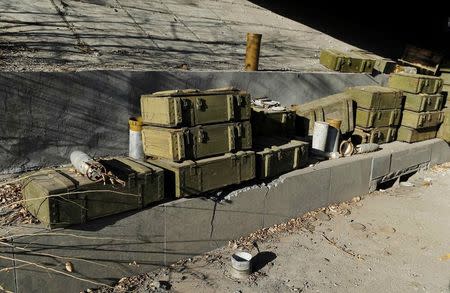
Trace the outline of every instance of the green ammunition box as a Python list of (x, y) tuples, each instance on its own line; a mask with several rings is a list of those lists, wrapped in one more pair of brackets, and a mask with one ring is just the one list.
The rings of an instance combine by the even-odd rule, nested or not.
[(414, 74), (399, 73), (397, 74), (392, 74), (389, 79), (388, 84), (389, 87), (401, 90), (405, 92), (414, 93), (423, 93), (432, 94), (439, 93), (442, 89), (443, 82), (441, 78), (433, 76)]
[(399, 90), (389, 88), (380, 86), (359, 86), (357, 87), (349, 88), (344, 92), (353, 98), (356, 103), (358, 108), (371, 109), (401, 109), (403, 101), (403, 93)]
[(408, 142), (410, 143), (422, 141), (434, 138), (436, 137), (437, 129), (437, 127), (426, 128), (420, 129), (416, 129), (404, 126), (402, 126), (398, 129), (397, 140), (400, 141)]
[(388, 127), (370, 128), (368, 129), (357, 127), (356, 126), (351, 138), (352, 141), (355, 145), (365, 143), (374, 143), (381, 144), (390, 142), (395, 141), (397, 134), (397, 127)]
[(295, 135), (295, 128), (296, 116), (294, 111), (290, 110), (282, 110), (280, 111), (269, 108), (264, 108), (260, 107), (252, 106), (252, 112), (251, 119), (253, 134), (254, 137), (261, 136), (282, 136), (289, 137)]
[(442, 123), (444, 118), (444, 114), (442, 111), (424, 112), (416, 112), (404, 110), (402, 116), (401, 125), (404, 126), (416, 129), (420, 129), (427, 128), (436, 127)]
[(320, 63), (331, 70), (343, 72), (366, 72), (371, 73), (373, 70), (375, 64), (375, 60), (359, 53), (350, 51), (346, 52), (341, 51), (332, 49), (321, 50), (320, 59)]
[(227, 186), (240, 183), (255, 178), (255, 153), (252, 151), (240, 151), (234, 154), (230, 153), (220, 156), (203, 159), (195, 161), (187, 160), (179, 163), (164, 159), (158, 159), (152, 158), (148, 159), (149, 163), (159, 166), (165, 170), (166, 186), (166, 193), (170, 196), (180, 197), (192, 195), (197, 195), (205, 192), (223, 188)]
[(382, 127), (395, 126), (399, 125), (401, 117), (401, 109), (375, 110), (370, 110), (361, 108), (357, 108), (356, 113), (356, 126), (363, 128), (378, 128)]
[(252, 133), (251, 124), (248, 120), (242, 122), (214, 124), (177, 129), (148, 126), (144, 126), (142, 130), (142, 136), (144, 152), (147, 156), (151, 156), (169, 159), (175, 161), (180, 161), (186, 159), (197, 159), (222, 154), (233, 151), (251, 149), (252, 145)]
[(309, 143), (297, 140), (292, 140), (280, 137), (260, 137), (255, 141), (256, 157), (256, 177), (260, 179), (275, 177), (299, 168), (305, 166), (308, 158), (308, 151)]
[(250, 109), (251, 103), (250, 95), (242, 91), (231, 89), (216, 89), (207, 91), (191, 90), (180, 90), (157, 92), (150, 95), (145, 95), (141, 96), (141, 113), (144, 124), (168, 127), (190, 127), (203, 124), (208, 124), (232, 121), (250, 120), (251, 111)]
[(314, 122), (319, 121), (326, 121), (326, 119), (337, 119), (342, 121), (340, 129), (342, 134), (344, 134), (354, 131), (354, 102), (349, 94), (341, 93), (322, 98), (300, 105), (292, 105), (290, 108), (296, 112), (296, 135), (301, 136), (305, 136), (312, 135), (314, 127)]
[(404, 109), (417, 112), (438, 111), (442, 110), (444, 103), (444, 96), (441, 94), (420, 94), (404, 93), (405, 99)]

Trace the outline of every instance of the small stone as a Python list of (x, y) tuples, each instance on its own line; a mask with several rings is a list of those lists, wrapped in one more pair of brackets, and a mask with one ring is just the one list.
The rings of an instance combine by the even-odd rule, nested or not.
[(364, 231), (366, 230), (366, 226), (362, 224), (357, 222), (354, 222), (349, 225), (355, 230), (360, 231)]
[(161, 287), (161, 283), (158, 281), (154, 281), (150, 284), (151, 286), (152, 287), (157, 289)]
[(73, 269), (73, 264), (71, 262), (67, 262), (66, 261), (65, 266), (66, 271), (71, 272), (73, 272), (74, 268)]
[(361, 197), (359, 196), (352, 198), (352, 202), (355, 203), (360, 201), (361, 199)]
[(424, 184), (425, 186), (429, 186), (432, 185), (432, 180), (433, 182), (432, 178), (424, 178)]

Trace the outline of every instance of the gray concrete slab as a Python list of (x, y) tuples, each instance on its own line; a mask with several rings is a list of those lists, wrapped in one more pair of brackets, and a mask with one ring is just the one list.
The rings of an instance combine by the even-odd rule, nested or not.
[(382, 149), (372, 154), (371, 155), (372, 159), (372, 163), (370, 179), (373, 180), (385, 176), (390, 173), (391, 165), (391, 151), (387, 149)]
[[(265, 198), (264, 223), (264, 228), (279, 223), (291, 218), (295, 215), (299, 215), (311, 210), (318, 208), (325, 205), (329, 202), (330, 194), (330, 168), (323, 168), (319, 165), (315, 167), (310, 167), (292, 172), (281, 176), (280, 179), (270, 184), (266, 192)], [(284, 204), (287, 202), (291, 203), (288, 205)]]
[(67, 73), (0, 73), (0, 119), (0, 174), (19, 172), (39, 167), (68, 163), (69, 153), (75, 149), (80, 149), (92, 155), (113, 155), (126, 153), (128, 145), (128, 117), (139, 114), (139, 98), (141, 94), (176, 88), (197, 88), (202, 89), (231, 86), (246, 90), (255, 96), (268, 96), (278, 100), (286, 105), (303, 103), (321, 97), (339, 92), (350, 86), (377, 84), (370, 76), (363, 74), (353, 74), (290, 72), (165, 72), (153, 71), (145, 72), (123, 71), (87, 71)]
[(387, 144), (384, 148), (391, 151), (392, 153), (390, 172), (392, 173), (399, 170), (404, 170), (421, 164), (430, 162), (431, 158), (431, 145), (434, 143), (424, 142), (420, 142), (411, 144), (399, 142), (397, 141), (390, 144)]
[(330, 167), (330, 179), (329, 183), (330, 187), (330, 194), (328, 202), (337, 203), (350, 200), (354, 197), (363, 195), (369, 193), (369, 185), (372, 162), (372, 158), (369, 156), (355, 156), (342, 159), (342, 163), (337, 160), (327, 161), (332, 163)]
[[(164, 249), (164, 226), (158, 221), (148, 219), (164, 219), (164, 208), (157, 207), (132, 214), (119, 215), (98, 221), (94, 221), (84, 226), (52, 231), (32, 230), (25, 230), (28, 235), (14, 238), (16, 266), (17, 292), (57, 292), (64, 288), (69, 292), (78, 292), (97, 283), (109, 284), (125, 275), (131, 275), (153, 270), (165, 264)], [(65, 269), (65, 265), (68, 260), (72, 263), (74, 271), (69, 274)], [(25, 262), (38, 264), (45, 268), (32, 265), (21, 267)], [(55, 270), (61, 273), (50, 272), (49, 269)], [(2, 274), (1, 279), (5, 278)]]
[(354, 47), (300, 23), (281, 16), (245, 0), (229, 1), (196, 0), (190, 1), (177, 1), (113, 0), (91, 1), (80, 0), (18, 1), (0, 0), (1, 13), (0, 24), (3, 34), (0, 44), (0, 49), (2, 54), (1, 67), (3, 71), (56, 71), (96, 69), (124, 69), (157, 70), (178, 69), (184, 64), (193, 70), (239, 70), (243, 68), (246, 36), (247, 32), (263, 33), (260, 68), (264, 70), (290, 70), (327, 71), (318, 61), (320, 48), (354, 49)]
[(450, 161), (450, 155), (449, 144), (443, 140), (439, 139), (435, 139), (428, 142), (431, 144), (431, 159), (430, 163), (431, 165), (442, 164), (442, 163)]
[(0, 291), (5, 291), (8, 289), (14, 291), (16, 290), (15, 277), (15, 273), (14, 253), (13, 248), (1, 242), (0, 247), (0, 270), (2, 271), (0, 279)]

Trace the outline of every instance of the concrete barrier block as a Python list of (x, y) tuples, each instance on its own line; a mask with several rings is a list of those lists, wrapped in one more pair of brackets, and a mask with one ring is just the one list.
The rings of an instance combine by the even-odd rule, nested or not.
[(371, 171), (370, 175), (370, 179), (372, 180), (385, 176), (390, 173), (391, 157), (391, 151), (382, 149), (382, 150), (369, 154), (368, 155), (372, 157)]
[(450, 148), (448, 143), (443, 140), (439, 139), (434, 139), (432, 144), (431, 147), (431, 156), (430, 165), (435, 165), (444, 163), (450, 161)]
[[(65, 273), (65, 262), (70, 261), (73, 265), (73, 272), (68, 276), (56, 273), (43, 268), (32, 265), (16, 268), (16, 274), (18, 287), (16, 292), (60, 292), (62, 287), (67, 292), (79, 292), (91, 287), (99, 287), (96, 283), (111, 284), (125, 276), (135, 275), (155, 269), (164, 264), (164, 208), (156, 207), (131, 214), (125, 214), (97, 220), (77, 229), (77, 227), (45, 232), (40, 231), (31, 235), (20, 237), (14, 240), (16, 265), (23, 265), (23, 261), (34, 263)], [(75, 279), (69, 276), (92, 280), (92, 282)]]
[(214, 237), (213, 224), (216, 203), (212, 200), (205, 198), (185, 198), (169, 203), (165, 205), (165, 212), (166, 242), (165, 246), (166, 260), (166, 265), (177, 261), (180, 259), (194, 256), (219, 247), (224, 244), (227, 240)]
[(324, 168), (320, 164), (315, 167), (311, 167), (291, 172), (280, 177), (267, 191), (265, 206), (264, 221), (264, 226), (267, 227), (283, 222), (288, 219), (299, 216), (311, 210), (327, 205), (329, 200), (330, 180), (330, 169)]
[[(213, 226), (212, 237), (219, 239), (236, 239), (254, 232), (255, 230), (263, 228), (263, 220), (265, 205), (265, 199), (267, 192), (267, 187), (253, 186), (251, 187), (245, 188), (229, 193), (225, 198), (225, 199), (215, 205), (215, 211), (214, 218), (212, 222)], [(230, 227), (235, 227), (234, 229), (230, 229)]]
[(351, 157), (335, 160), (334, 166), (330, 166), (330, 195), (328, 201), (330, 203), (336, 203), (349, 200), (356, 196), (367, 194), (369, 191), (369, 186), (372, 163), (372, 159), (370, 156), (359, 155)]
[(432, 143), (426, 141), (410, 144), (397, 141), (387, 145), (385, 148), (392, 151), (390, 173), (395, 173), (399, 171), (411, 168), (411, 167), (430, 162), (431, 156)]

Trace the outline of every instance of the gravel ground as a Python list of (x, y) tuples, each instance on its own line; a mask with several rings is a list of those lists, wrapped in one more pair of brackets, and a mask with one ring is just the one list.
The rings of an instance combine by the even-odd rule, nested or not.
[[(450, 239), (448, 232), (450, 228), (450, 193), (450, 164), (444, 164), (414, 175), (404, 182), (398, 182), (391, 188), (377, 191), (362, 198), (358, 197), (349, 202), (320, 209), (279, 225), (257, 231), (245, 237), (230, 242), (228, 246), (197, 257), (183, 260), (168, 267), (141, 275), (122, 279), (112, 288), (90, 289), (86, 292), (296, 292), (450, 292)], [(230, 257), (237, 249), (252, 252), (254, 272), (247, 278), (237, 280), (231, 276)]]

